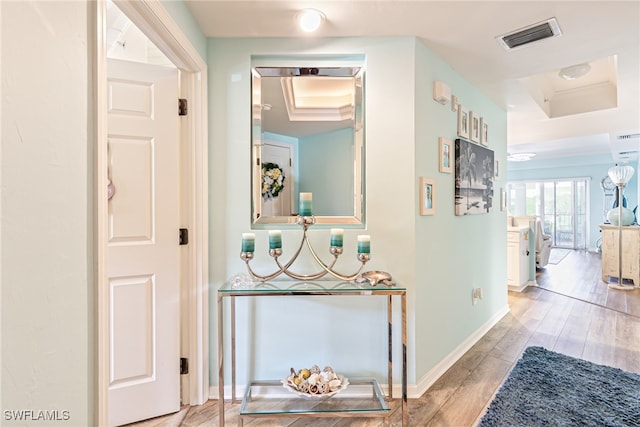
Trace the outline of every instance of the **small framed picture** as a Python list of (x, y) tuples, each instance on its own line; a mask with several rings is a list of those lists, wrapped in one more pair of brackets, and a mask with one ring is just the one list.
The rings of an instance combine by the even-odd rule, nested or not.
[(452, 141), (443, 137), (439, 137), (439, 171), (442, 173), (452, 173), (453, 169), (452, 165), (453, 159), (453, 153), (454, 149)]
[(506, 191), (504, 188), (500, 188), (500, 209), (501, 211), (505, 211), (507, 206), (507, 198)]
[(480, 143), (480, 117), (476, 114), (472, 112), (469, 112), (469, 127), (470, 125), (469, 134), (470, 132), (469, 139), (474, 142)]
[(480, 121), (480, 141), (482, 145), (487, 146), (489, 145), (488, 124), (485, 118), (481, 118)]
[(459, 137), (464, 138), (469, 138), (469, 111), (463, 106), (459, 104), (458, 111), (458, 126), (457, 133)]
[(499, 160), (496, 159), (495, 161), (494, 168), (494, 178), (497, 179), (500, 177), (500, 164)]
[(423, 177), (420, 177), (420, 215), (435, 215), (435, 180)]

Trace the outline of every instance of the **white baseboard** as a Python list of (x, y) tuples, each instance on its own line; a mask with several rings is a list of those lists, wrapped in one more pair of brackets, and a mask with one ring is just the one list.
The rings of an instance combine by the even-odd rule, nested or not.
[(420, 379), (414, 389), (412, 385), (412, 393), (408, 393), (408, 398), (417, 398), (421, 396), (452, 366), (477, 342), (510, 311), (509, 305), (506, 305), (501, 309), (470, 336), (460, 344), (448, 355)]
[[(496, 324), (510, 311), (509, 305), (506, 305), (500, 310), (458, 346), (427, 373), (415, 384), (407, 384), (407, 394), (408, 398), (418, 398), (424, 394), (435, 382)], [(393, 390), (394, 399), (402, 396), (402, 384), (394, 381)], [(218, 399), (218, 385), (209, 387), (209, 399)], [(246, 385), (236, 385), (236, 398), (241, 400), (246, 388)], [(225, 399), (231, 399), (231, 385), (225, 385), (224, 389)], [(388, 391), (388, 385), (380, 385), (386, 395)], [(537, 286), (536, 282), (528, 282), (526, 286)]]
[(521, 292), (525, 290), (525, 289), (530, 286), (535, 287), (539, 286), (535, 280), (532, 281), (530, 280), (519, 286), (520, 287), (510, 285), (508, 286), (508, 290), (516, 292)]

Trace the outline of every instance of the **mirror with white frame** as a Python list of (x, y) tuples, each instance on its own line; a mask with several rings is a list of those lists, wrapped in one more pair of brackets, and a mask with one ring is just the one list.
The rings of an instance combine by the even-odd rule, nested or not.
[(252, 65), (252, 224), (294, 224), (299, 211), (299, 193), (312, 193), (313, 213), (318, 224), (364, 224), (364, 218), (364, 71), (364, 66), (317, 66), (315, 62), (313, 67), (272, 67)]

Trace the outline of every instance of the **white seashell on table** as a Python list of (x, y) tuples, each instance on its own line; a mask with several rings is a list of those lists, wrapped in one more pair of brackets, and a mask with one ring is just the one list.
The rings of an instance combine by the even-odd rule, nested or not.
[(332, 396), (346, 388), (349, 383), (343, 376), (337, 375), (331, 367), (327, 365), (321, 372), (317, 365), (313, 365), (310, 369), (300, 369), (298, 372), (291, 368), (291, 374), (281, 382), (289, 390), (303, 397), (312, 398), (327, 398)]

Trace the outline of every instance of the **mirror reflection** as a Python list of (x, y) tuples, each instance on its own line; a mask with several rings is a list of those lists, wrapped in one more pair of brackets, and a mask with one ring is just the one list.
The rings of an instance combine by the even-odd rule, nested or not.
[(360, 67), (267, 67), (253, 66), (252, 71), (252, 116), (253, 174), (252, 217), (255, 224), (294, 223), (299, 211), (301, 193), (311, 193), (313, 198), (313, 213), (317, 223), (336, 224), (362, 224), (364, 217), (364, 130), (363, 123), (364, 69)]

